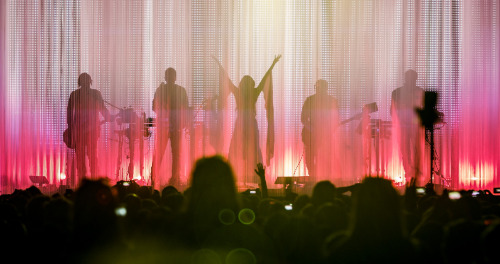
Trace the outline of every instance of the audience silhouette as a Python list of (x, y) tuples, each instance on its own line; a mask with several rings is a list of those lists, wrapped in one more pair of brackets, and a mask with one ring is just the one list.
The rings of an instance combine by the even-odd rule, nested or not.
[[(160, 192), (137, 184), (120, 182), (111, 187), (106, 180), (83, 180), (75, 192), (68, 191), (47, 196), (34, 186), (0, 196), (0, 232), (7, 245), (0, 248), (3, 256), (18, 258), (21, 262), (46, 261), (61, 263), (160, 263), (339, 263), (496, 263), (497, 235), (500, 229), (500, 199), (488, 192), (482, 192), (473, 198), (471, 191), (462, 191), (460, 200), (449, 200), (447, 190), (441, 196), (432, 191), (429, 185), (425, 194), (416, 194), (415, 179), (409, 183), (404, 194), (400, 195), (388, 179), (366, 177), (360, 184), (338, 188), (328, 181), (317, 182), (311, 197), (306, 194), (300, 195), (294, 200), (264, 194), (264, 190), (238, 192), (232, 168), (224, 157), (214, 156), (199, 159), (193, 168), (189, 188), (182, 193), (170, 185)], [(260, 163), (255, 170), (258, 175), (265, 175), (264, 167)]]

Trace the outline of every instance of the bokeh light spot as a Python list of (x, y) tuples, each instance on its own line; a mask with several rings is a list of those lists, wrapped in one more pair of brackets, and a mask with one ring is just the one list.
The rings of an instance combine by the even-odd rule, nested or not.
[(254, 222), (256, 217), (254, 211), (248, 208), (245, 208), (241, 210), (238, 215), (238, 218), (241, 223), (249, 225), (253, 223)]
[(257, 263), (256, 257), (255, 256), (250, 250), (243, 248), (238, 248), (229, 252), (227, 256), (226, 255), (226, 259), (225, 263), (230, 264), (253, 264)]
[(231, 210), (226, 208), (227, 209), (222, 209), (219, 213), (218, 217), (220, 222), (225, 225), (230, 225), (234, 223), (236, 219), (235, 213)]

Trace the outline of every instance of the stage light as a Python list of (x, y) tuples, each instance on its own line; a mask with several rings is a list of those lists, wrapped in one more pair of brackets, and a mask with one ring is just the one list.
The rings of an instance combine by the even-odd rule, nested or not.
[(421, 109), (417, 108), (415, 110), (420, 120), (422, 126), (424, 126), (426, 131), (430, 131), (430, 179), (429, 183), (433, 183), (434, 163), (435, 158), (434, 155), (434, 147), (435, 149), (434, 140), (434, 125), (439, 122), (442, 122), (443, 113), (437, 111), (437, 105), (438, 93), (433, 91), (426, 91), (424, 94), (424, 107)]
[(61, 173), (60, 176), (60, 180), (65, 180), (66, 179), (66, 175), (63, 173)]
[(134, 176), (133, 180), (138, 181), (140, 181), (142, 179), (141, 175), (139, 175), (135, 177)]

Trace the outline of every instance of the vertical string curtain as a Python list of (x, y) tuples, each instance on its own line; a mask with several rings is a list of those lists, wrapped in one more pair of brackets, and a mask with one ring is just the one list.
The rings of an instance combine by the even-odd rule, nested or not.
[[(72, 1), (2, 1), (0, 56), (2, 71), (0, 98), (2, 105), (0, 120), (4, 125), (0, 135), (2, 189), (24, 188), (30, 185), (29, 175), (46, 176), (51, 184), (65, 184), (64, 176), (71, 177), (73, 153), (64, 146), (62, 139), (65, 123), (67, 101), (80, 73), (87, 72), (93, 77), (93, 88), (100, 90), (105, 100), (120, 108), (129, 107), (149, 117), (154, 117), (151, 104), (155, 90), (164, 79), (164, 70), (169, 67), (177, 69), (177, 83), (186, 88), (193, 113), (193, 131), (184, 135), (182, 181), (187, 183), (193, 159), (218, 152), (227, 156), (236, 118), (236, 104), (231, 94), (228, 98), (223, 121), (214, 129), (214, 108), (208, 104), (218, 94), (219, 74), (217, 65), (212, 56), (221, 62), (236, 86), (245, 75), (251, 75), (258, 85), (276, 54), (284, 55), (273, 70), (275, 144), (274, 156), (267, 171), (269, 183), (279, 176), (308, 176), (304, 163), (300, 116), (302, 105), (307, 97), (313, 94), (315, 80), (324, 79), (329, 83), (329, 94), (338, 99), (340, 120), (344, 120), (360, 112), (365, 104), (376, 102), (379, 108), (370, 118), (390, 122), (390, 100), (392, 91), (403, 84), (403, 73), (411, 68), (418, 72), (417, 86), (439, 92), (438, 110), (444, 113), (445, 124), (440, 124), (436, 133), (436, 182), (459, 188), (490, 188), (498, 184), (499, 148), (498, 132), (499, 114), (498, 70), (499, 22), (498, 1), (363, 1), (359, 0), (313, 1), (218, 0), (160, 1), (77, 0)], [(341, 126), (334, 134), (336, 141), (334, 160), (337, 164), (330, 177), (335, 184), (348, 184), (358, 181), (366, 171), (361, 137), (356, 131), (359, 121), (352, 121)], [(126, 142), (120, 152), (118, 131), (128, 126), (115, 123), (102, 124), (99, 142), (99, 174), (115, 180), (126, 177), (130, 154)], [(380, 142), (380, 174), (399, 183), (404, 179), (399, 151), (391, 137)], [(264, 98), (261, 94), (256, 103), (256, 118), (259, 130), (260, 147), (265, 161), (267, 126)], [(155, 139), (143, 137), (145, 169), (134, 168), (134, 177), (140, 176), (147, 184)], [(162, 167), (163, 174), (160, 185), (166, 184), (170, 175), (170, 149), (168, 146)], [(420, 183), (428, 182), (429, 149), (427, 144)], [(373, 138), (370, 153), (371, 174), (377, 174)], [(220, 147), (214, 147), (212, 134), (220, 130), (224, 137)], [(113, 115), (119, 111), (108, 105)], [(195, 141), (194, 148), (188, 142)]]

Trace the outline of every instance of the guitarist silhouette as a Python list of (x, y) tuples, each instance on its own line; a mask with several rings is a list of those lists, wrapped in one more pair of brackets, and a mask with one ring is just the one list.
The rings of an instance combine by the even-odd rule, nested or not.
[(97, 177), (97, 142), (100, 135), (100, 125), (101, 123), (99, 113), (104, 117), (106, 121), (112, 121), (112, 117), (105, 105), (101, 94), (98, 90), (90, 88), (92, 81), (91, 76), (87, 73), (81, 73), (78, 79), (78, 84), (79, 88), (71, 93), (68, 104), (67, 111), (67, 119), (68, 129), (65, 133), (65, 142), (67, 137), (71, 138), (72, 144), (75, 148), (77, 164), (77, 168), (79, 177), (86, 177), (86, 158), (88, 155), (90, 171), (92, 178)]
[(334, 146), (334, 138), (333, 134), (339, 124), (338, 105), (337, 99), (328, 94), (328, 84), (326, 80), (318, 80), (315, 85), (316, 93), (306, 99), (302, 108), (301, 117), (301, 121), (304, 126), (302, 132), (302, 140), (304, 144), (305, 152), (305, 164), (308, 170), (311, 183), (324, 179), (328, 179), (333, 170)]

